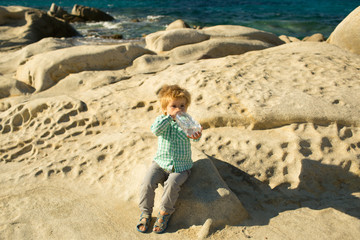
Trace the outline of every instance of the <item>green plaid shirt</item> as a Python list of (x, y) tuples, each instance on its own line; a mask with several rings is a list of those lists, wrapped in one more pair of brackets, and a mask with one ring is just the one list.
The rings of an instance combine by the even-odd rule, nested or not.
[[(191, 157), (191, 147), (190, 140), (178, 125), (169, 115), (162, 115), (157, 117), (155, 121), (152, 125), (151, 130), (158, 138), (158, 147), (156, 155), (154, 159), (157, 164), (163, 169), (171, 172), (173, 170), (176, 172), (181, 172), (187, 170), (191, 168), (193, 164)], [(193, 141), (200, 141), (198, 139)]]

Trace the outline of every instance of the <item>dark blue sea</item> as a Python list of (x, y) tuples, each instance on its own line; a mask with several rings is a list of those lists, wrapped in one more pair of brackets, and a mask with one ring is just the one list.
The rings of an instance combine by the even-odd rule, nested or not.
[(301, 38), (317, 33), (322, 33), (325, 37), (329, 36), (336, 26), (353, 10), (360, 5), (360, 0), (245, 0), (140, 0), (63, 0), (57, 1), (35, 0), (0, 0), (0, 6), (19, 5), (41, 9), (46, 11), (50, 9), (52, 3), (62, 7), (70, 13), (74, 4), (83, 5), (100, 9), (113, 16), (116, 20), (112, 22), (86, 23), (72, 25), (84, 36), (94, 36), (120, 34), (126, 39), (136, 39), (146, 34), (165, 29), (168, 24), (178, 19), (182, 19), (191, 26), (210, 26), (228, 24), (245, 26), (271, 32), (277, 35), (286, 35)]

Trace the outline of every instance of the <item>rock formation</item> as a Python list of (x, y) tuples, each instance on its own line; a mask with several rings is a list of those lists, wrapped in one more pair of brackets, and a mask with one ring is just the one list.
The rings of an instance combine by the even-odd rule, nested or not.
[(57, 4), (53, 3), (50, 8), (48, 12), (49, 15), (59, 18), (63, 19), (68, 22), (77, 22), (96, 21), (94, 22), (103, 21), (113, 21), (114, 19), (112, 16), (98, 9), (80, 5), (75, 4), (70, 14), (61, 7), (56, 5)]
[(75, 4), (71, 12), (72, 15), (78, 16), (84, 19), (86, 20), (84, 21), (110, 21), (114, 20), (114, 18), (108, 14), (98, 9), (80, 5)]
[(87, 21), (83, 18), (79, 16), (70, 14), (65, 10), (62, 7), (58, 6), (54, 3), (53, 2), (48, 12), (47, 13), (51, 16), (59, 18), (64, 20), (67, 22), (84, 22)]
[(319, 42), (321, 42), (325, 41), (325, 40), (324, 36), (320, 33), (315, 33), (317, 34), (314, 34), (310, 36), (304, 38), (303, 41)]
[(14, 6), (8, 7), (0, 7), (0, 31), (1, 29), (0, 38), (1, 42), (0, 46), (1, 50), (8, 49), (18, 48), (37, 41), (47, 37), (70, 37), (79, 35), (75, 29), (67, 23), (56, 18), (51, 17), (41, 10)]
[(185, 29), (183, 28), (171, 30), (161, 31), (146, 36), (146, 46), (147, 48), (156, 52), (168, 51), (180, 46), (199, 43), (208, 40), (218, 40), (231, 43), (232, 42), (236, 43), (242, 40), (259, 41), (260, 45), (262, 44), (265, 46), (275, 46), (285, 43), (274, 35), (270, 33), (258, 30), (251, 28), (239, 26), (230, 26), (217, 26), (205, 28), (200, 30), (190, 29)]
[(16, 78), (33, 87), (38, 91), (46, 90), (54, 85), (62, 79), (71, 74), (84, 71), (97, 70), (110, 70), (121, 69), (130, 66), (134, 59), (142, 55), (151, 53), (152, 52), (137, 45), (129, 44), (124, 45), (120, 45), (100, 46), (96, 47), (92, 46), (75, 46), (70, 49), (61, 49), (36, 55), (31, 59), (17, 69)]
[(190, 27), (187, 23), (180, 19), (177, 20), (168, 25), (166, 28), (167, 32), (169, 30), (177, 29), (186, 28), (190, 28)]
[(328, 43), (337, 45), (351, 52), (355, 53), (360, 54), (360, 30), (359, 32), (360, 24), (360, 7), (358, 7), (349, 14), (335, 29), (331, 34), (327, 41)]

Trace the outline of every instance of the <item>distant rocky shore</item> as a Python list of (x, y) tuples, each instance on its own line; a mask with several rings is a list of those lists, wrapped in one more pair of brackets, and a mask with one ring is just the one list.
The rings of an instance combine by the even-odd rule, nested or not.
[(99, 21), (113, 21), (114, 19), (113, 17), (106, 13), (98, 9), (80, 5), (75, 4), (70, 14), (61, 7), (56, 5), (57, 4), (53, 3), (50, 8), (48, 12), (49, 15), (55, 17), (63, 19), (67, 22), (73, 23), (74, 22)]
[[(47, 37), (54, 37), (58, 38), (65, 37), (70, 37), (81, 36), (70, 24), (75, 22), (98, 21), (112, 21), (114, 18), (101, 10), (75, 4), (70, 14), (68, 13), (62, 8), (53, 3), (47, 13), (38, 9), (16, 6), (0, 7), (0, 25), (3, 31), (0, 35), (0, 51), (21, 47), (40, 40)], [(119, 38), (119, 36), (115, 36), (115, 38)]]
[[(76, 22), (85, 22), (90, 21), (94, 22), (101, 21), (111, 21), (115, 20), (112, 16), (98, 9), (75, 4), (70, 14), (62, 8), (53, 3), (47, 12), (36, 9), (16, 6), (0, 7), (0, 21), (2, 32), (0, 35), (0, 51), (22, 47), (26, 45), (47, 37), (72, 37), (81, 35), (69, 24)], [(343, 21), (328, 39), (327, 42), (346, 47), (354, 52), (359, 52), (359, 47), (356, 43), (358, 36), (351, 33), (356, 32), (358, 21), (358, 17), (355, 11), (347, 17), (346, 21)], [(321, 33), (318, 33), (300, 40), (294, 37), (282, 35), (278, 37), (286, 43), (292, 42), (307, 41), (321, 42), (326, 40)], [(168, 26), (168, 30), (178, 28), (192, 28), (186, 23), (180, 20)], [(117, 34), (112, 36), (102, 36), (105, 38), (122, 39), (122, 34)], [(195, 25), (193, 28), (199, 30), (203, 27)]]

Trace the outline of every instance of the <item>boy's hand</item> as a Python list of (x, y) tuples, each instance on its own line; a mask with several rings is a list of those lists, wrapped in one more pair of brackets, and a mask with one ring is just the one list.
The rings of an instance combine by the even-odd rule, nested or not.
[(201, 131), (197, 132), (190, 136), (187, 136), (190, 138), (194, 140), (195, 140), (199, 139), (202, 135), (202, 128)]

